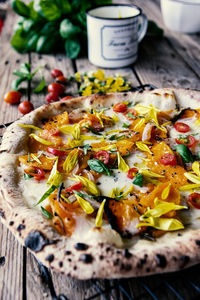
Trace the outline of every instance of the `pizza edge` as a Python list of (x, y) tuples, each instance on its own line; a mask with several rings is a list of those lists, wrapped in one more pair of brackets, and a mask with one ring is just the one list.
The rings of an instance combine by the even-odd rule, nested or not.
[(182, 106), (186, 103), (190, 104), (192, 100), (200, 103), (200, 92), (181, 89), (159, 89), (151, 92), (147, 91), (142, 93), (136, 92), (132, 92), (117, 94), (109, 94), (102, 96), (94, 95), (87, 97), (79, 97), (66, 102), (59, 102), (48, 105), (44, 105), (13, 124), (6, 131), (0, 149), (0, 214), (2, 221), (14, 234), (18, 240), (32, 251), (40, 261), (51, 268), (69, 275), (80, 279), (99, 278), (112, 278), (140, 276), (179, 270), (192, 265), (200, 261), (200, 230), (186, 230), (182, 233), (174, 238), (171, 245), (158, 243), (154, 244), (155, 248), (150, 246), (151, 242), (144, 241), (142, 249), (134, 249), (134, 246), (129, 249), (120, 249), (102, 242), (95, 245), (89, 244), (79, 248), (75, 242), (71, 243), (69, 238), (61, 236), (50, 225), (44, 218), (33, 210), (23, 205), (21, 195), (17, 189), (16, 154), (20, 154), (24, 153), (24, 146), (28, 137), (28, 132), (15, 125), (20, 123), (27, 124), (36, 124), (40, 119), (57, 113), (61, 113), (65, 110), (72, 110), (76, 108), (83, 108), (88, 105), (110, 105), (123, 100), (128, 100), (138, 99), (146, 93), (150, 93), (169, 90), (173, 91), (179, 104)]

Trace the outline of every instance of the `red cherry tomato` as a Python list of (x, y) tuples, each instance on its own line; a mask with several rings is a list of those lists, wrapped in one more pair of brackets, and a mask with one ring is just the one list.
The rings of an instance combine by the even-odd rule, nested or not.
[(127, 105), (124, 103), (120, 102), (116, 104), (113, 106), (113, 111), (116, 112), (125, 113), (123, 112), (127, 111)]
[(59, 83), (54, 82), (48, 85), (48, 92), (50, 93), (54, 93), (58, 95), (59, 95), (63, 94), (65, 90), (65, 86)]
[(56, 76), (56, 81), (59, 82), (67, 83), (65, 82), (67, 81), (66, 77), (62, 76), (58, 76), (57, 78)]
[(127, 176), (129, 179), (133, 179), (135, 175), (138, 171), (136, 167), (135, 169), (134, 167), (130, 169), (129, 170), (127, 174)]
[(176, 156), (170, 153), (166, 153), (161, 157), (160, 162), (161, 164), (165, 165), (169, 165), (173, 166), (177, 165), (177, 161)]
[(189, 205), (197, 209), (200, 209), (200, 193), (193, 193), (189, 195), (188, 201)]
[(176, 122), (174, 126), (176, 130), (177, 131), (183, 133), (188, 133), (186, 132), (190, 131), (190, 126), (186, 124), (181, 122), (177, 122), (177, 124)]
[(61, 156), (65, 155), (65, 151), (59, 150), (51, 147), (47, 147), (47, 152), (56, 156)]
[(23, 115), (27, 114), (32, 111), (34, 110), (34, 108), (33, 104), (29, 101), (24, 101), (20, 103), (18, 107), (18, 109)]
[(137, 115), (137, 111), (133, 108), (131, 108), (127, 110), (125, 114), (126, 114), (126, 118), (129, 120), (134, 120)]
[(3, 21), (0, 17), (0, 33), (1, 33), (3, 26)]
[(11, 92), (7, 92), (4, 96), (4, 100), (6, 103), (13, 104), (17, 104), (19, 103), (22, 96), (22, 94), (16, 91), (9, 91)]
[(101, 151), (96, 152), (94, 156), (94, 158), (99, 160), (103, 162), (105, 165), (108, 164), (109, 160), (109, 155), (108, 151), (104, 150), (99, 150)]
[(79, 191), (83, 186), (81, 182), (79, 182), (66, 189), (65, 190), (64, 192), (68, 193), (72, 193), (75, 189), (75, 191)]
[(59, 99), (60, 99), (58, 94), (56, 93), (50, 93), (46, 95), (46, 99), (45, 97), (47, 103), (56, 102), (54, 101), (59, 101)]
[(57, 69), (53, 69), (51, 72), (51, 76), (54, 78), (56, 78), (60, 76), (63, 76), (63, 74), (61, 70)]
[(45, 175), (45, 174), (44, 170), (38, 167), (33, 166), (29, 167), (30, 168), (24, 170), (25, 173), (34, 177), (34, 179), (38, 180), (39, 181), (43, 179), (44, 179)]
[(175, 139), (176, 143), (179, 144), (183, 144), (187, 146), (188, 147), (193, 147), (195, 145), (196, 141), (196, 139), (194, 138), (195, 137), (190, 135), (185, 138)]
[(61, 101), (65, 101), (73, 98), (73, 96), (65, 96), (65, 97), (61, 99)]

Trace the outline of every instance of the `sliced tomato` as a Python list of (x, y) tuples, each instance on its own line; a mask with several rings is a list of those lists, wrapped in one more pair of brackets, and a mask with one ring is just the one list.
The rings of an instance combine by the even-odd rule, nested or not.
[(127, 105), (125, 103), (121, 102), (118, 103), (113, 106), (113, 111), (116, 112), (125, 113), (123, 112), (127, 111)]
[(177, 122), (177, 124), (176, 122), (174, 126), (176, 130), (177, 131), (182, 133), (186, 133), (190, 131), (190, 126), (186, 124), (181, 122)]
[(65, 151), (59, 150), (52, 147), (47, 147), (47, 152), (56, 156), (61, 156), (65, 155)]
[(71, 193), (75, 190), (76, 191), (80, 191), (78, 190), (82, 189), (83, 186), (81, 182), (78, 182), (76, 183), (70, 187), (69, 187), (63, 191), (66, 193)]
[(133, 179), (138, 171), (138, 169), (133, 167), (134, 168), (129, 169), (128, 174), (127, 172), (127, 176), (129, 179)]
[(188, 147), (193, 147), (195, 145), (196, 139), (193, 137), (195, 136), (189, 135), (185, 138), (175, 139), (176, 143), (178, 144), (182, 144), (187, 146)]
[(94, 158), (99, 160), (103, 162), (104, 164), (108, 164), (109, 160), (109, 156), (110, 156), (108, 152), (109, 151), (103, 150), (99, 150), (101, 151), (96, 152), (94, 156)]
[(24, 170), (25, 173), (29, 175), (35, 177), (33, 178), (39, 181), (43, 179), (44, 179), (45, 175), (45, 174), (44, 170), (38, 167), (32, 166), (30, 167), (29, 168)]
[(137, 111), (133, 108), (131, 108), (127, 110), (126, 113), (126, 118), (131, 121), (134, 120), (137, 115)]
[(189, 205), (197, 209), (200, 209), (200, 193), (193, 193), (189, 195), (188, 200)]
[(175, 155), (170, 153), (166, 153), (161, 157), (160, 162), (161, 164), (165, 165), (169, 165), (173, 166), (177, 165), (177, 160)]

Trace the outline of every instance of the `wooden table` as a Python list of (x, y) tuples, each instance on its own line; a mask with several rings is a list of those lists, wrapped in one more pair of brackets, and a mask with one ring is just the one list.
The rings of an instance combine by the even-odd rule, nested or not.
[[(78, 281), (50, 271), (39, 265), (33, 255), (29, 251), (19, 244), (15, 238), (4, 226), (0, 224), (0, 299), (26, 299), (30, 300), (49, 299), (68, 299), (72, 300), (87, 299), (192, 299), (197, 295), (200, 277), (198, 266), (179, 274), (164, 276), (154, 276), (149, 278), (114, 281), (105, 280), (97, 281)], [(160, 11), (159, 0), (136, 0), (134, 1), (125, 1), (139, 5), (150, 19), (156, 21), (158, 25), (165, 30), (164, 37), (160, 39), (153, 38), (146, 39), (141, 43), (139, 51), (139, 58), (136, 64), (128, 68), (113, 71), (105, 70), (110, 73), (117, 72), (128, 74), (133, 86), (150, 83), (158, 87), (168, 87), (173, 86), (194, 89), (200, 89), (200, 34), (190, 35), (175, 33), (167, 30), (164, 26)], [(21, 63), (30, 62), (32, 70), (39, 66), (44, 65), (44, 74), (47, 82), (51, 82), (50, 70), (56, 67), (64, 72), (65, 77), (71, 75), (78, 71), (82, 72), (97, 69), (85, 58), (80, 58), (74, 61), (69, 60), (63, 55), (40, 55), (33, 53), (21, 55), (15, 52), (11, 47), (9, 43), (16, 17), (12, 11), (8, 8), (4, 30), (0, 38), (0, 123), (12, 122), (21, 116), (16, 106), (10, 106), (3, 101), (3, 96), (11, 87), (11, 83), (14, 78), (12, 74), (14, 69), (18, 69)], [(45, 95), (33, 95), (29, 90), (31, 100), (35, 108), (45, 103)], [(72, 93), (78, 89), (75, 85), (68, 88), (68, 92)], [(108, 291), (102, 296), (98, 296), (99, 289)], [(188, 283), (187, 278), (192, 279), (192, 283)], [(179, 294), (174, 294), (178, 290)]]

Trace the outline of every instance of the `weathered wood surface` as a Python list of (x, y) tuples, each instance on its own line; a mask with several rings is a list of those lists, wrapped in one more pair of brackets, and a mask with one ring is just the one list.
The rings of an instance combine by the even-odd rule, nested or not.
[[(2, 225), (0, 225), (0, 299), (32, 299), (67, 299), (71, 300), (94, 299), (108, 299), (112, 300), (139, 299), (153, 299), (148, 291), (148, 287), (157, 297), (157, 299), (191, 299), (198, 295), (194, 288), (189, 281), (185, 280), (185, 276), (177, 274), (168, 276), (155, 276), (148, 278), (124, 280), (120, 281), (116, 280), (80, 281), (70, 278), (55, 272), (51, 272), (39, 265), (34, 256), (21, 246), (10, 232)], [(185, 35), (171, 32), (165, 28), (165, 34), (162, 40), (151, 39), (153, 40), (145, 39), (140, 46), (138, 61), (133, 66), (119, 70), (106, 70), (107, 73), (114, 73), (129, 74), (129, 80), (135, 85), (149, 83), (153, 84), (159, 87), (170, 86), (199, 89), (199, 83), (200, 63), (199, 58), (200, 42), (199, 35)], [(16, 18), (13, 13), (9, 10), (8, 15), (2, 36), (0, 38), (0, 123), (6, 123), (14, 120), (20, 116), (16, 106), (9, 106), (3, 102), (3, 96), (11, 87), (11, 83), (14, 77), (12, 75), (13, 70), (18, 68), (21, 62), (31, 62), (32, 70), (39, 66), (44, 66), (42, 71), (47, 82), (51, 82), (50, 70), (55, 67), (63, 70), (65, 76), (72, 75), (76, 70), (81, 72), (98, 69), (91, 65), (85, 57), (72, 62), (63, 55), (58, 55), (54, 56), (33, 54), (29, 55), (21, 55), (16, 53), (9, 44), (13, 26)], [(164, 27), (160, 11), (158, 0), (135, 0), (130, 2), (139, 5), (150, 19), (156, 21), (159, 26)], [(199, 286), (200, 281), (197, 268), (193, 268), (183, 273)], [(31, 94), (31, 100), (36, 108), (45, 103), (44, 94), (40, 95)], [(66, 92), (71, 93), (77, 92), (77, 85), (69, 86)], [(106, 291), (104, 296), (94, 296), (99, 294), (99, 289)], [(176, 296), (173, 292), (173, 288), (178, 289), (180, 295)], [(116, 2), (126, 2), (122, 0)], [(128, 293), (129, 297), (125, 294)]]

